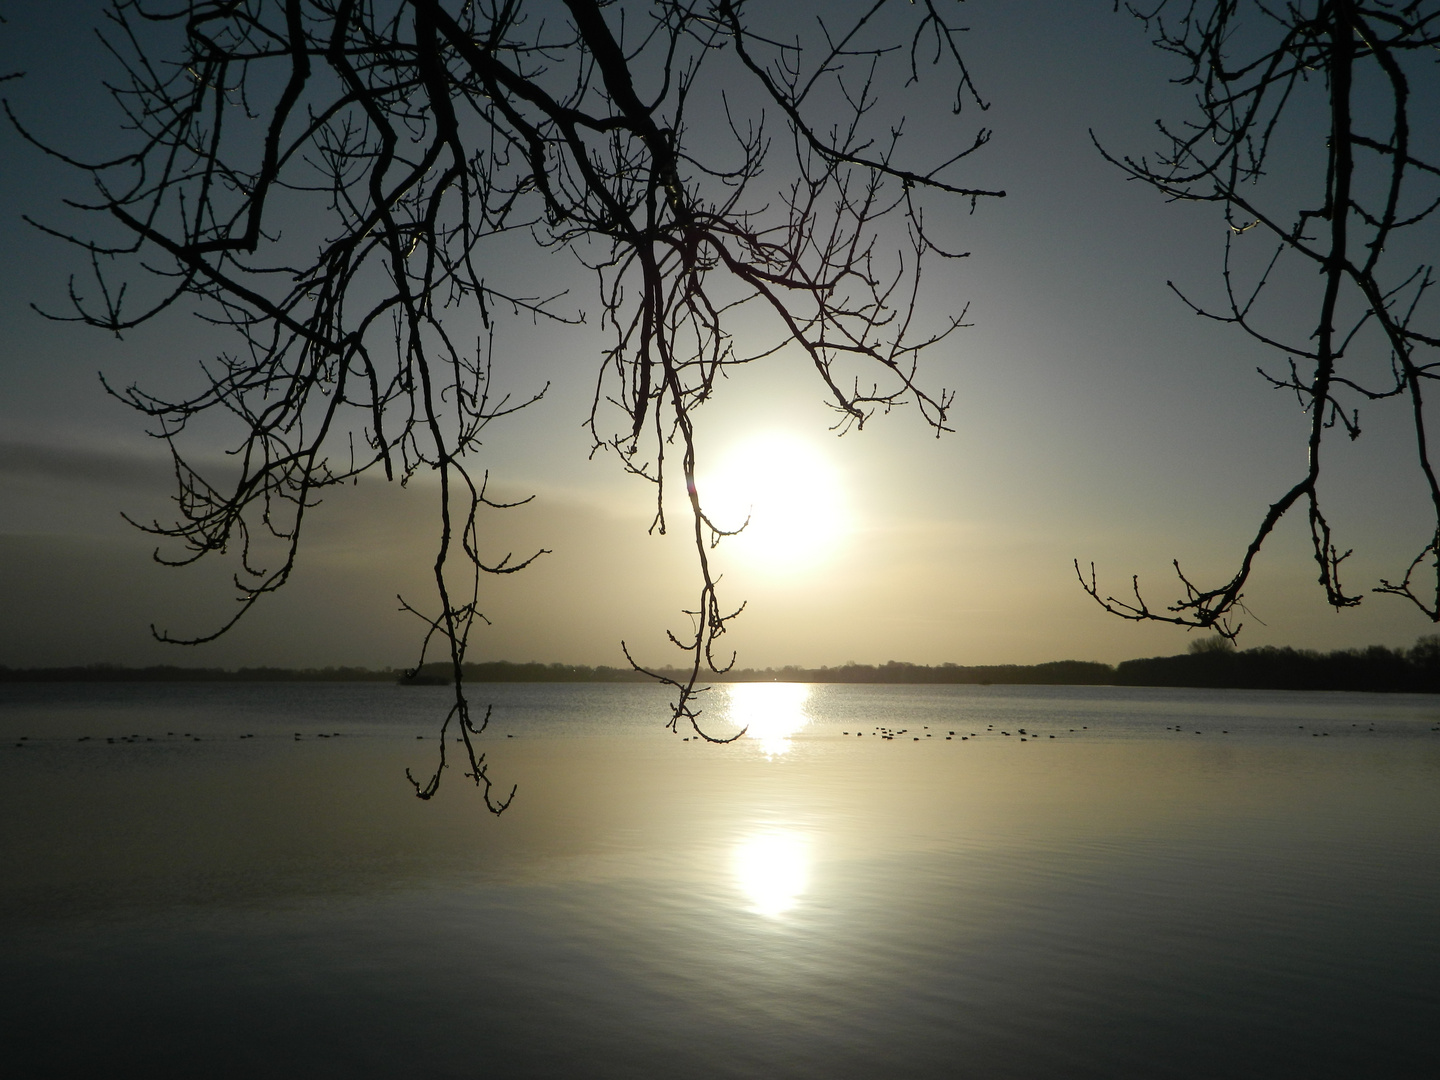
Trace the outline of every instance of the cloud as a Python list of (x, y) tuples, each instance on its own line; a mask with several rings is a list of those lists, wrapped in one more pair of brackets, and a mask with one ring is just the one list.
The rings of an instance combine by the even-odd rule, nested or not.
[(141, 491), (152, 491), (168, 482), (173, 475), (169, 458), (82, 446), (60, 446), (29, 442), (0, 440), (0, 479), (39, 479), (62, 484), (74, 484)]

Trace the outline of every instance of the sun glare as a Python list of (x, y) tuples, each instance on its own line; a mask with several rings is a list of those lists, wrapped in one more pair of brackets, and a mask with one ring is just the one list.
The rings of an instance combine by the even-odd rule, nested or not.
[(787, 830), (767, 830), (747, 837), (736, 847), (734, 859), (735, 874), (740, 890), (751, 903), (751, 911), (767, 917), (777, 917), (795, 906), (807, 886), (809, 857), (808, 846), (803, 836)]
[(777, 432), (752, 437), (734, 447), (721, 459), (715, 472), (699, 481), (701, 500), (713, 524), (723, 529), (736, 529), (750, 519), (741, 535), (725, 540), (725, 546), (754, 566), (791, 573), (827, 558), (846, 535), (849, 525), (842, 488), (836, 468), (814, 445), (796, 436)]
[(783, 755), (791, 749), (790, 738), (810, 722), (805, 706), (809, 696), (809, 686), (797, 683), (731, 683), (728, 688), (729, 723), (747, 729), (747, 737), (758, 741), (762, 752), (768, 757)]

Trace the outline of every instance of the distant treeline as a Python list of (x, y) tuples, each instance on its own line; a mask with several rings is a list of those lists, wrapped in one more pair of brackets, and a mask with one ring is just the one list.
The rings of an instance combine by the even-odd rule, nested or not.
[(1265, 647), (1243, 650), (1205, 650), (1174, 656), (1129, 660), (1116, 665), (1113, 681), (1116, 685), (1260, 689), (1297, 689), (1440, 693), (1440, 638), (1422, 638), (1412, 649), (1391, 649), (1381, 646), (1325, 653), (1289, 648)]
[(377, 670), (360, 667), (333, 667), (296, 669), (273, 667), (246, 667), (235, 669), (183, 667), (172, 665), (133, 667), (104, 664), (81, 666), (14, 669), (0, 665), (0, 682), (322, 682), (395, 681), (400, 673), (388, 670)]
[[(709, 673), (704, 681), (711, 683), (773, 681), (835, 683), (973, 683), (1104, 684), (1113, 680), (1113, 668), (1106, 664), (1075, 661), (1063, 661), (1031, 666), (960, 667), (953, 664), (931, 667), (891, 661), (883, 665), (848, 664), (840, 667), (803, 668), (793, 665), (780, 668), (737, 669), (721, 674)], [(650, 681), (647, 675), (627, 669), (554, 664), (494, 662), (464, 665), (465, 679), (476, 682), (613, 682)], [(681, 680), (689, 673), (667, 667), (657, 673)], [(421, 675), (441, 675), (445, 671), (440, 665), (426, 666)]]
[[(741, 669), (707, 678), (707, 683), (785, 681), (822, 683), (1100, 685), (1440, 693), (1440, 637), (1427, 637), (1408, 650), (1381, 646), (1325, 653), (1274, 646), (1235, 651), (1213, 640), (1186, 654), (1125, 661), (1117, 665), (1071, 660), (1034, 665), (928, 666), (892, 661), (879, 665), (849, 664), (837, 667)], [(448, 665), (430, 663), (409, 679), (403, 671), (344, 667), (297, 669), (258, 667), (233, 670), (168, 666), (133, 668), (105, 665), (59, 668), (13, 669), (0, 666), (0, 682), (301, 682), (378, 681), (439, 685), (449, 681)], [(496, 661), (464, 665), (465, 679), (475, 682), (647, 682), (647, 675), (626, 668)], [(661, 673), (680, 679), (680, 671), (665, 669)]]

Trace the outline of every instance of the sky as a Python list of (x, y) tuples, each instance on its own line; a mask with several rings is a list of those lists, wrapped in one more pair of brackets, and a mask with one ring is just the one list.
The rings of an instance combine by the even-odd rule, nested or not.
[[(1195, 318), (1165, 286), (1168, 279), (1202, 300), (1217, 297), (1224, 226), (1215, 207), (1169, 204), (1101, 159), (1090, 133), (1121, 154), (1155, 150), (1154, 120), (1185, 112), (1175, 66), (1108, 0), (968, 0), (966, 51), (995, 135), (964, 172), (966, 183), (1005, 188), (1007, 198), (954, 209), (937, 226), (970, 255), (929, 275), (922, 308), (934, 317), (966, 306), (969, 325), (925, 356), (926, 385), (955, 390), (954, 432), (937, 440), (912, 409), (900, 409), (838, 439), (814, 378), (790, 352), (737, 373), (699, 413), (703, 480), (736, 515), (755, 507), (753, 534), (718, 549), (725, 598), (747, 607), (724, 640), (745, 667), (887, 662), (982, 664), (1121, 659), (1183, 651), (1193, 638), (1179, 628), (1125, 622), (1105, 613), (1079, 588), (1071, 561), (1095, 562), (1103, 588), (1121, 594), (1136, 573), (1153, 603), (1173, 600), (1171, 558), (1205, 581), (1228, 577), (1265, 509), (1303, 472), (1305, 415), (1254, 372), (1274, 359), (1227, 328)], [(0, 587), (0, 664), (403, 665), (414, 661), (419, 624), (398, 611), (397, 595), (424, 598), (433, 550), (434, 502), (424, 477), (407, 489), (368, 478), (320, 507), (292, 582), (217, 643), (186, 649), (153, 641), (150, 624), (178, 633), (206, 632), (230, 613), (225, 567), (165, 568), (150, 560), (151, 545), (121, 515), (145, 520), (166, 514), (170, 469), (137, 415), (104, 394), (97, 372), (119, 385), (183, 386), (199, 360), (226, 347), (218, 332), (180, 314), (115, 339), (91, 328), (43, 320), (30, 305), (60, 309), (78, 255), (25, 224), (22, 214), (54, 221), (76, 178), (0, 129)], [(483, 456), (498, 491), (535, 500), (482, 522), (491, 553), (552, 551), (524, 573), (484, 583), (488, 627), (471, 644), (471, 658), (623, 665), (622, 640), (646, 663), (680, 662), (664, 630), (684, 627), (697, 588), (684, 537), (649, 535), (654, 493), (591, 447), (584, 427), (603, 342), (590, 327), (538, 327), (514, 317), (497, 326), (499, 377), (517, 394), (552, 385), (541, 403), (493, 429)], [(1425, 542), (1425, 519), (1397, 404), (1368, 408), (1364, 438), (1331, 446), (1325, 491), (1354, 586), (1397, 575)], [(98, 3), (69, 2), (5, 7), (0, 70), (25, 69), (26, 78), (0, 87), (19, 115), (85, 149), (114, 135), (100, 86), (107, 64), (90, 31)], [(1343, 614), (1325, 606), (1300, 517), (1271, 537), (1248, 592), (1243, 644), (1332, 649), (1374, 644), (1405, 646), (1434, 627), (1404, 601), (1375, 595)], [(922, 140), (970, 139), (973, 110), (949, 130), (938, 113), (913, 119)], [(1274, 318), (1306, 319), (1281, 296)], [(549, 254), (539, 272), (568, 274)]]

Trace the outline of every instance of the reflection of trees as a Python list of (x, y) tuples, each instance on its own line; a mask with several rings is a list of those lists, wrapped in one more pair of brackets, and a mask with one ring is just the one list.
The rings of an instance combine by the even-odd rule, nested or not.
[[(1307, 517), (1320, 585), (1336, 610), (1357, 605), (1362, 598), (1341, 586), (1341, 566), (1352, 552), (1338, 544), (1321, 506), (1320, 482), (1326, 434), (1337, 430), (1353, 441), (1362, 434), (1357, 403), (1402, 399), (1413, 434), (1415, 470), (1430, 503), (1434, 526), (1418, 554), (1397, 581), (1382, 579), (1375, 591), (1406, 597), (1433, 621), (1440, 621), (1440, 481), (1431, 462), (1424, 399), (1426, 380), (1436, 379), (1440, 334), (1433, 322), (1433, 230), (1421, 233), (1440, 205), (1440, 160), (1434, 156), (1435, 50), (1440, 44), (1440, 5), (1430, 2), (1315, 0), (1279, 5), (1237, 0), (1162, 0), (1133, 8), (1160, 47), (1179, 56), (1198, 105), (1193, 119), (1160, 128), (1166, 144), (1156, 159), (1107, 158), (1170, 199), (1217, 203), (1228, 225), (1223, 272), (1226, 303), (1214, 310), (1182, 298), (1197, 314), (1233, 325), (1279, 354), (1279, 366), (1260, 373), (1275, 388), (1294, 394), (1309, 415), (1306, 469), (1266, 511), (1230, 579), (1206, 588), (1175, 566), (1184, 594), (1164, 611), (1150, 609), (1133, 578), (1131, 600), (1101, 595), (1092, 565), (1089, 579), (1075, 567), (1086, 590), (1109, 611), (1127, 619), (1162, 621), (1236, 636), (1245, 587), (1262, 546), (1283, 517), (1299, 507)], [(1272, 293), (1318, 279), (1306, 321), (1289, 326), (1271, 305)], [(1297, 184), (1292, 154), (1309, 170)]]
[[(942, 0), (876, 0), (845, 24), (823, 22), (811, 46), (762, 34), (743, 0), (659, 0), (627, 10), (595, 0), (388, 0), (198, 0), (166, 5), (114, 0), (107, 40), (125, 75), (112, 94), (127, 119), (128, 150), (104, 162), (64, 158), (94, 180), (93, 229), (61, 233), (87, 253), (93, 282), (71, 287), (72, 317), (119, 334), (174, 307), (191, 307), (235, 333), (233, 349), (208, 362), (197, 394), (117, 388), (171, 449), (177, 482), (177, 518), (140, 526), (171, 545), (156, 558), (179, 565), (227, 552), (237, 556), (235, 615), (209, 634), (162, 639), (196, 644), (216, 638), (292, 575), (307, 514), (325, 489), (375, 471), (402, 482), (433, 475), (439, 486), (434, 598), (401, 602), (425, 627), (418, 667), (433, 643), (447, 651), (457, 693), (444, 727), (456, 724), (474, 781), (497, 812), (478, 737), (489, 717), (473, 718), (463, 688), (463, 659), (481, 613), (482, 575), (516, 573), (542, 554), (487, 556), (482, 514), (499, 508), (474, 457), (488, 424), (532, 405), (546, 389), (504, 390), (518, 381), (491, 350), (497, 313), (575, 322), (588, 314), (564, 296), (507, 285), (506, 262), (523, 245), (567, 250), (596, 276), (591, 308), (608, 334), (589, 421), (594, 444), (656, 487), (655, 529), (667, 531), (665, 490), (682, 493), (701, 586), (689, 630), (670, 637), (689, 656), (683, 676), (657, 675), (677, 691), (672, 724), (685, 719), (702, 735), (693, 703), (702, 671), (727, 667), (715, 645), (736, 613), (721, 602), (708, 552), (724, 533), (709, 521), (696, 485), (695, 414), (729, 367), (766, 358), (788, 344), (807, 355), (843, 430), (907, 401), (938, 431), (945, 428), (952, 397), (917, 382), (918, 353), (959, 327), (963, 313), (925, 330), (913, 318), (923, 259), (937, 250), (923, 229), (922, 195), (999, 195), (962, 186), (952, 166), (986, 141), (986, 133), (922, 166), (900, 156), (900, 121), (877, 114), (881, 87), (937, 65), (954, 90), (954, 108), (978, 102)], [(197, 464), (215, 438), (227, 439), (232, 469), (222, 476)], [(774, 332), (742, 349), (731, 334), (738, 317)], [(430, 798), (445, 766), (443, 737), (439, 769), (415, 792)]]

